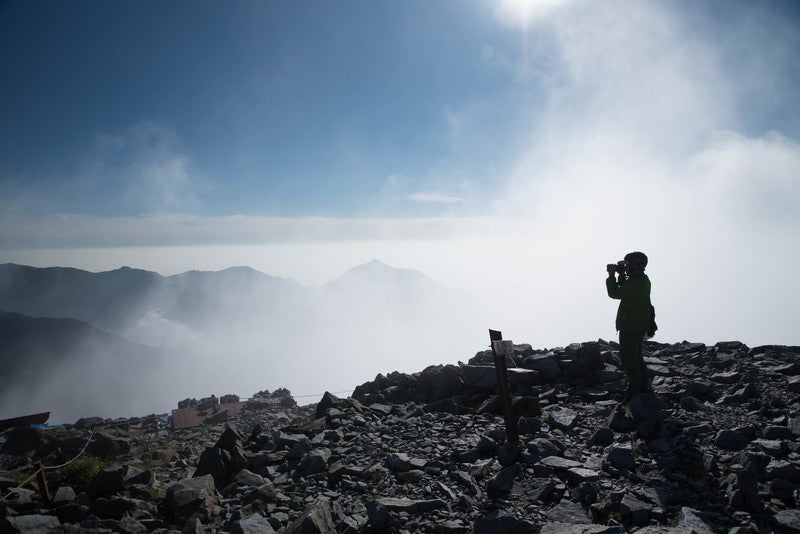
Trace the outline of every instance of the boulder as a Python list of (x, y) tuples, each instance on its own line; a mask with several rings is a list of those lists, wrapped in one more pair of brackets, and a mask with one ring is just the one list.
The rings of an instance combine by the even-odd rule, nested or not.
[(392, 516), (388, 508), (377, 499), (372, 499), (366, 505), (369, 521), (369, 525), (374, 531), (381, 532), (386, 531), (397, 522)]
[(314, 416), (318, 419), (321, 417), (325, 417), (327, 411), (335, 406), (338, 406), (343, 400), (332, 393), (326, 391), (322, 396), (320, 400), (317, 404), (317, 408), (314, 412)]
[(507, 373), (509, 386), (512, 391), (524, 391), (531, 387), (531, 386), (540, 385), (542, 381), (538, 372), (539, 371), (521, 368), (510, 368)]
[(68, 486), (62, 486), (58, 488), (58, 489), (52, 499), (53, 506), (58, 507), (62, 505), (72, 503), (77, 500), (77, 495), (72, 487)]
[(576, 426), (578, 415), (574, 410), (567, 408), (559, 408), (559, 409), (548, 412), (547, 417), (549, 427), (564, 430), (570, 430)]
[(218, 504), (214, 480), (210, 474), (196, 478), (180, 480), (167, 488), (165, 504), (173, 520), (179, 523), (183, 523), (192, 515), (197, 514), (206, 520), (213, 515), (214, 506)]
[(773, 517), (773, 522), (775, 527), (778, 532), (796, 533), (800, 532), (800, 510), (794, 509), (790, 510), (783, 510), (776, 513)]
[(690, 532), (694, 534), (714, 534), (717, 530), (712, 525), (710, 521), (706, 521), (703, 514), (697, 510), (687, 507), (682, 507), (680, 511), (679, 520), (677, 527), (680, 532)]
[(500, 498), (506, 496), (510, 493), (516, 479), (522, 473), (522, 467), (517, 462), (501, 470), (487, 482), (487, 493), (490, 499)]
[(623, 433), (629, 433), (633, 431), (637, 428), (637, 422), (632, 417), (628, 415), (622, 407), (619, 406), (613, 410), (608, 419), (607, 426), (613, 431)]
[[(591, 523), (589, 516), (581, 504), (579, 504), (565, 499), (544, 514), (550, 522), (565, 523), (573, 525), (580, 524), (587, 524)], [(573, 532), (581, 532), (578, 530), (573, 530)]]
[(539, 458), (545, 458), (551, 456), (556, 456), (561, 454), (561, 450), (549, 440), (545, 438), (536, 438), (528, 443), (527, 447), (529, 452), (535, 455)]
[(479, 390), (492, 391), (496, 391), (497, 385), (496, 371), (494, 367), (471, 365), (461, 366), (463, 373), (463, 378), (465, 385)]
[(714, 442), (716, 446), (722, 449), (732, 451), (739, 451), (745, 448), (747, 444), (747, 439), (738, 432), (734, 430), (721, 430), (715, 435)]
[(535, 531), (536, 525), (527, 521), (513, 517), (502, 512), (491, 512), (476, 519), (472, 530), (473, 534), (528, 534)]
[(649, 523), (649, 516), (653, 506), (646, 503), (629, 493), (626, 493), (619, 505), (619, 510), (623, 520), (637, 526), (643, 526)]
[(517, 424), (518, 430), (521, 435), (534, 435), (541, 430), (542, 424), (542, 420), (537, 417), (528, 417), (522, 416), (518, 418)]
[(0, 452), (10, 455), (22, 455), (37, 450), (41, 448), (50, 441), (41, 429), (33, 427), (17, 427), (6, 433), (6, 440)]
[(562, 373), (561, 369), (553, 357), (547, 354), (545, 355), (536, 355), (530, 356), (524, 359), (523, 364), (524, 368), (536, 371), (540, 374), (545, 382), (550, 383), (554, 382)]
[(512, 398), (512, 411), (520, 416), (531, 417), (539, 417), (542, 413), (538, 397), (532, 396), (516, 396)]
[(263, 485), (267, 482), (262, 476), (252, 472), (247, 469), (242, 469), (235, 475), (233, 479), (233, 483), (242, 486), (254, 486), (258, 487)]
[(206, 448), (201, 455), (193, 477), (201, 477), (209, 475), (213, 478), (215, 485), (219, 487), (223, 487), (227, 485), (232, 475), (228, 470), (229, 458), (227, 452), (217, 448)]
[(613, 446), (608, 449), (606, 456), (606, 462), (616, 468), (624, 470), (634, 470), (636, 466), (636, 463), (632, 448), (629, 443), (624, 445)]
[(396, 472), (402, 472), (409, 471), (411, 468), (410, 459), (408, 455), (404, 453), (391, 453), (386, 458), (386, 465), (391, 471)]
[(614, 438), (614, 431), (610, 428), (606, 427), (602, 427), (595, 431), (595, 432), (590, 439), (589, 443), (594, 445), (605, 446), (609, 445), (613, 442)]
[(130, 443), (128, 439), (112, 435), (108, 433), (100, 432), (96, 432), (93, 437), (86, 450), (89, 455), (104, 459), (111, 459), (130, 453)]
[(286, 532), (293, 534), (332, 534), (336, 532), (336, 525), (334, 524), (330, 500), (324, 497), (318, 497), (311, 503), (306, 508), (302, 516), (287, 526)]
[(442, 509), (447, 507), (447, 503), (440, 499), (415, 499), (403, 498), (387, 497), (378, 499), (379, 503), (388, 510), (395, 513), (420, 514), (426, 513), (435, 510)]
[(571, 361), (570, 372), (577, 373), (583, 374), (604, 369), (605, 364), (601, 352), (599, 342), (587, 342), (589, 343), (573, 344), (569, 345), (566, 349), (567, 355), (571, 357)]
[(233, 534), (274, 534), (275, 531), (270, 523), (265, 517), (257, 513), (246, 518), (235, 521), (231, 524), (230, 531)]
[(318, 449), (314, 449), (303, 456), (297, 468), (297, 474), (300, 476), (308, 476), (320, 473), (325, 472), (327, 468), (327, 464), (331, 454), (328, 449), (320, 448)]
[(93, 497), (106, 497), (123, 491), (125, 484), (125, 476), (127, 469), (119, 465), (110, 465), (103, 468), (93, 479), (91, 484), (90, 493)]
[(629, 402), (628, 407), (632, 416), (638, 421), (659, 421), (664, 418), (664, 402), (656, 393), (641, 393), (633, 396)]
[(430, 402), (454, 396), (462, 393), (465, 381), (465, 377), (461, 367), (454, 365), (436, 365), (428, 367), (420, 373), (416, 383), (416, 391), (413, 399), (418, 402)]
[(30, 515), (9, 516), (0, 520), (0, 531), (7, 532), (3, 527), (3, 520), (7, 521), (10, 528), (10, 532), (31, 533), (46, 533), (59, 528), (61, 524), (58, 517), (53, 515), (34, 514)]

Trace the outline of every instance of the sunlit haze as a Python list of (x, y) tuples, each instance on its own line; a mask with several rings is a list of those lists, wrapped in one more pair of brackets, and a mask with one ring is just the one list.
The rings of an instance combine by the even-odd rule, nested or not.
[[(166, 410), (183, 397), (288, 387), (295, 395), (348, 390), (380, 373), (421, 371), (426, 365), (465, 361), (488, 345), (488, 328), (539, 348), (614, 337), (615, 303), (605, 294), (605, 265), (636, 249), (647, 253), (659, 328), (656, 342), (740, 340), (748, 344), (800, 344), (800, 277), (800, 105), (800, 7), (793, 1), (516, 0), (460, 2), (105, 2), (59, 3), (20, 0), (0, 3), (0, 263), (106, 271), (128, 266), (168, 275), (243, 266), (319, 291), (354, 267), (378, 260), (390, 268), (416, 270), (433, 284), (410, 300), (387, 308), (379, 296), (346, 310), (349, 294), (340, 288), (291, 318), (248, 299), (238, 314), (207, 328), (161, 317), (160, 303), (120, 334), (130, 341), (193, 355), (160, 365), (158, 379), (143, 374), (136, 406), (108, 402), (107, 416)], [(88, 370), (53, 369), (68, 383), (102, 381), (115, 365), (97, 362)], [(58, 389), (28, 408), (46, 409), (69, 392)], [(354, 283), (347, 291), (374, 291)]]

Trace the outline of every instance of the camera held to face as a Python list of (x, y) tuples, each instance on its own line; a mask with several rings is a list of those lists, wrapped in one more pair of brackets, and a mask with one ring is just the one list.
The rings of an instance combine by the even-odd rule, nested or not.
[(607, 265), (607, 269), (609, 273), (613, 273), (624, 274), (629, 264), (626, 260), (621, 260), (615, 263), (611, 263)]

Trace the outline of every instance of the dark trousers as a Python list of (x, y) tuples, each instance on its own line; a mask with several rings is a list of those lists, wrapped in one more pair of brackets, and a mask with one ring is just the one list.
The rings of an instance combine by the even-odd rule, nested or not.
[(649, 389), (649, 382), (648, 373), (643, 358), (643, 349), (644, 333), (639, 333), (619, 332), (620, 353), (620, 357), (623, 368), (627, 375), (629, 390), (635, 393)]

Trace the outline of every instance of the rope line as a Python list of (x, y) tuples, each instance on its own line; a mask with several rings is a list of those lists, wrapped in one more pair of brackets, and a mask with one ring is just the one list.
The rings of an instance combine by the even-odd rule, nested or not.
[(16, 487), (10, 490), (8, 494), (1, 499), (0, 498), (0, 502), (4, 502), (10, 497), (15, 494), (18, 489), (22, 489), (22, 487), (34, 478), (39, 474), (38, 468), (33, 474)]
[(17, 486), (9, 491), (0, 501), (0, 502), (4, 502), (13, 495), (26, 484), (33, 479), (38, 476), (40, 472), (47, 470), (56, 470), (65, 467), (74, 462), (84, 454), (95, 433), (95, 428), (93, 427), (90, 435), (85, 445), (77, 455), (70, 460), (62, 464), (54, 466), (42, 466), (34, 471), (34, 473)]
[[(320, 396), (324, 395), (324, 391), (323, 393), (314, 394), (298, 395), (290, 395), (294, 398), (303, 398)], [(344, 390), (346, 391), (329, 392), (332, 394), (337, 394), (350, 393), (354, 391), (355, 390)]]
[(70, 460), (60, 465), (52, 466), (42, 466), (42, 470), (56, 470), (67, 466), (75, 461), (83, 455), (92, 439), (95, 433), (95, 428), (93, 427), (90, 435), (86, 443), (79, 453), (74, 457)]

